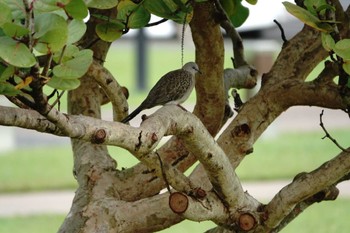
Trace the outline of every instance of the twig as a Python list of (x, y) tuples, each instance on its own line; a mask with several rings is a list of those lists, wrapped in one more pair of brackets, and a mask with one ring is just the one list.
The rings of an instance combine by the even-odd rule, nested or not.
[(52, 93), (47, 96), (48, 100), (50, 100), (56, 93), (57, 91), (58, 93), (57, 89), (54, 89), (52, 92)]
[(58, 102), (58, 109), (60, 112), (60, 102), (61, 104), (60, 100), (64, 93), (65, 93), (64, 89), (59, 95), (58, 92), (56, 89), (57, 98), (51, 106), (52, 109)]
[(170, 186), (168, 181), (164, 170), (163, 163), (159, 154), (156, 150), (155, 153), (157, 155), (160, 165), (162, 175), (164, 180), (166, 184), (166, 187), (169, 193), (171, 193), (171, 191)]
[(320, 125), (323, 130), (324, 131), (326, 135), (323, 137), (321, 138), (323, 139), (328, 138), (340, 149), (345, 152), (350, 152), (350, 151), (342, 147), (329, 133), (325, 127), (322, 120), (324, 112), (324, 110), (322, 110), (320, 114)]
[(219, 0), (215, 0), (215, 5), (221, 20), (220, 21), (220, 26), (225, 29), (226, 33), (230, 36), (231, 40), (232, 40), (234, 57), (233, 64), (235, 68), (237, 68), (241, 66), (244, 66), (248, 64), (245, 59), (244, 54), (244, 48), (242, 39), (239, 34), (235, 28), (232, 24), (221, 4)]
[(88, 43), (84, 48), (84, 49), (88, 49), (95, 45), (97, 42), (101, 40), (98, 36), (97, 38), (96, 38), (90, 42), (89, 41), (89, 45)]
[[(150, 23), (146, 25), (145, 26), (145, 27), (149, 27), (156, 26), (167, 21), (169, 20), (165, 18), (164, 18), (160, 20), (152, 23)], [(173, 14), (176, 14), (182, 10), (180, 9), (176, 9), (174, 13), (173, 11)], [(186, 6), (188, 6), (189, 3), (191, 3), (191, 0), (190, 0), (186, 2), (185, 5)], [(185, 15), (185, 20), (183, 21), (186, 21), (187, 13)]]
[(13, 96), (5, 96), (8, 100), (20, 108), (26, 109), (30, 109), (31, 108), (22, 102), (17, 98)]
[(149, 27), (156, 26), (169, 20), (164, 18), (160, 20), (152, 23), (147, 24), (145, 27)]
[(26, 17), (25, 23), (25, 27), (29, 30), (28, 37), (28, 47), (31, 52), (32, 52), (33, 48), (33, 38), (32, 34), (34, 31), (33, 14), (33, 7), (31, 2), (30, 4), (28, 0), (23, 0), (23, 3), (25, 7)]
[(275, 19), (272, 21), (277, 25), (281, 32), (281, 37), (284, 43), (287, 43), (288, 41), (286, 38), (284, 30), (281, 24)]
[[(51, 54), (48, 54), (46, 65), (45, 65), (41, 74), (42, 76), (47, 77), (48, 75), (48, 73), (51, 67), (53, 58), (53, 53), (49, 53)], [(61, 62), (61, 58), (60, 56), (60, 60)], [(66, 47), (65, 45), (64, 48)]]

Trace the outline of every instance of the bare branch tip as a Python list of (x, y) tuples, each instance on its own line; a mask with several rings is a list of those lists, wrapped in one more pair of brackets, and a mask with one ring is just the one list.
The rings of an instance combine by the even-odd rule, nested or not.
[(344, 152), (345, 152), (349, 153), (350, 151), (341, 146), (329, 133), (325, 126), (324, 125), (323, 120), (324, 110), (322, 110), (320, 114), (320, 126), (323, 130), (325, 134), (325, 135), (326, 136), (322, 137), (322, 139), (329, 138), (338, 148)]

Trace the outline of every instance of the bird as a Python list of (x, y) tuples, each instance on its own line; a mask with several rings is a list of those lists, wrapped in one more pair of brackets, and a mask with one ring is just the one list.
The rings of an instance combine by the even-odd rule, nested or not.
[(188, 62), (180, 69), (174, 70), (167, 73), (160, 78), (160, 79), (150, 91), (145, 100), (130, 114), (121, 121), (123, 123), (127, 123), (136, 116), (143, 110), (152, 108), (156, 106), (163, 105), (174, 104), (178, 105), (184, 102), (188, 98), (194, 87), (195, 83), (195, 75), (198, 71), (200, 73), (198, 66), (195, 62)]

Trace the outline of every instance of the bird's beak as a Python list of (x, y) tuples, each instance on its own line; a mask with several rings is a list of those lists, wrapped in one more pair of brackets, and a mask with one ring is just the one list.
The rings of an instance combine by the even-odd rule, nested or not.
[(198, 69), (194, 67), (193, 69), (194, 69), (200, 74), (202, 74), (202, 72)]

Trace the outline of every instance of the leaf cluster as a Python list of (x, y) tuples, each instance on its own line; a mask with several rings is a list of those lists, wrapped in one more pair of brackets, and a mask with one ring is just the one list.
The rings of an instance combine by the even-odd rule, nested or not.
[[(345, 70), (346, 76), (342, 78), (346, 78), (346, 86), (350, 87), (349, 77), (350, 73), (350, 39), (342, 39), (339, 33), (337, 25), (339, 23), (336, 19), (336, 10), (334, 6), (329, 3), (325, 0), (305, 0), (303, 7), (295, 5), (289, 2), (283, 2), (284, 6), (286, 7), (287, 11), (307, 25), (321, 32), (322, 44), (325, 50), (329, 52), (333, 61), (339, 64), (341, 69)], [(336, 59), (331, 55), (336, 54)]]
[[(86, 32), (86, 21), (91, 17), (97, 18), (99, 22), (94, 30), (101, 40), (113, 42), (130, 30), (150, 26), (151, 15), (155, 15), (166, 20), (171, 20), (179, 24), (188, 23), (192, 19), (193, 11), (192, 2), (201, 3), (209, 0), (197, 0), (193, 1), (183, 0), (144, 0), (140, 1), (132, 0), (41, 0), (34, 1), (26, 0), (3, 0), (0, 4), (2, 11), (0, 18), (0, 94), (11, 96), (23, 95), (30, 96), (34, 86), (39, 89), (46, 85), (55, 89), (68, 90), (77, 88), (80, 84), (79, 78), (86, 73), (92, 61), (92, 51), (79, 48), (78, 42)], [(249, 14), (249, 9), (242, 5), (242, 0), (221, 0), (224, 9), (235, 26), (240, 26), (247, 18)], [(106, 9), (114, 8), (118, 13), (114, 16), (107, 16), (102, 13), (90, 15), (89, 8)], [(244, 0), (250, 4), (256, 4), (257, 0)]]
[[(100, 1), (66, 0), (47, 0), (33, 1), (11, 0), (5, 0), (0, 3), (2, 11), (0, 18), (0, 94), (9, 95), (30, 94), (34, 86), (41, 88), (46, 85), (59, 89), (72, 89), (77, 87), (80, 83), (79, 78), (86, 72), (92, 61), (92, 52), (89, 50), (80, 50), (76, 44), (86, 31), (86, 26), (84, 20), (88, 15), (88, 6), (95, 6)], [(46, 57), (45, 62), (40, 62), (40, 57)], [(112, 5), (103, 5), (109, 7)]]

